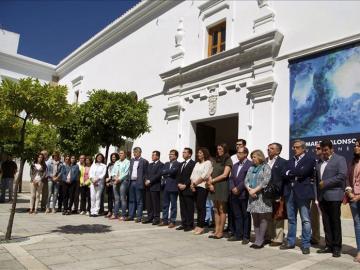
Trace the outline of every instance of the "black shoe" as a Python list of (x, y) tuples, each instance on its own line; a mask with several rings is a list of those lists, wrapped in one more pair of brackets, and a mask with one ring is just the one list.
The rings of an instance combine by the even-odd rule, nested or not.
[(214, 228), (215, 226), (214, 222), (209, 222), (208, 227), (209, 228)]
[(261, 246), (254, 244), (253, 244), (249, 247), (255, 249), (260, 249), (264, 247), (264, 245), (259, 245)]
[(243, 239), (242, 241), (242, 245), (246, 245), (251, 241), (248, 239)]
[(291, 246), (286, 244), (282, 244), (280, 247), (280, 250), (284, 250), (293, 249), (295, 248), (295, 244), (294, 246)]
[(238, 238), (234, 236), (231, 237), (226, 240), (229, 241), (242, 241), (242, 239), (240, 238)]
[(193, 230), (193, 228), (189, 227), (187, 227), (183, 229), (185, 231), (183, 232), (188, 232)]
[(214, 235), (213, 239), (222, 239), (224, 236), (219, 237)]
[(317, 250), (317, 253), (322, 254), (329, 253), (333, 253), (331, 248), (329, 247), (325, 247), (325, 248)]
[(90, 214), (89, 217), (94, 217), (94, 215)]
[(302, 254), (306, 255), (310, 254), (310, 249), (308, 248), (301, 248)]
[(215, 236), (216, 235), (209, 235), (208, 238), (213, 239)]
[(66, 215), (66, 213), (68, 212), (64, 211), (63, 210), (62, 215)]
[(186, 228), (182, 225), (178, 226), (175, 230), (183, 230)]
[(337, 257), (341, 257), (341, 251), (339, 250), (334, 250), (332, 254), (332, 257), (339, 258)]
[(265, 240), (263, 244), (264, 245), (271, 244), (271, 240)]
[(146, 220), (142, 221), (142, 224), (147, 224), (152, 223), (152, 220)]
[(160, 221), (154, 221), (153, 220), (152, 225), (156, 226), (154, 225), (159, 225), (160, 223)]

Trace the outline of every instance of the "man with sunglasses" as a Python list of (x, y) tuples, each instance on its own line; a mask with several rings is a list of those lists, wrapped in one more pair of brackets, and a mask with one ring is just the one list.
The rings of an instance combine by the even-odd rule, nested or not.
[(299, 209), (302, 225), (302, 238), (301, 249), (303, 254), (309, 254), (310, 252), (311, 229), (310, 212), (310, 203), (314, 198), (314, 189), (312, 183), (313, 175), (315, 164), (315, 159), (311, 155), (306, 152), (306, 145), (304, 141), (299, 140), (295, 140), (292, 148), (294, 153), (294, 157), (288, 161), (287, 169), (285, 174), (284, 183), (284, 195), (286, 204), (288, 219), (288, 227), (287, 242), (280, 246), (282, 250), (295, 248), (296, 237), (297, 215)]

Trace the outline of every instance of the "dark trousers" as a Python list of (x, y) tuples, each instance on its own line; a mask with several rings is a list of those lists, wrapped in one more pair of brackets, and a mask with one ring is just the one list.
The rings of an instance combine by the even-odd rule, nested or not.
[(235, 224), (233, 211), (232, 206), (231, 199), (231, 195), (228, 196), (227, 206), (228, 210), (227, 221), (227, 225), (228, 231), (234, 234), (235, 232)]
[[(174, 224), (175, 224), (176, 220), (177, 212), (177, 204), (178, 192), (176, 191), (167, 191), (165, 190), (163, 194), (163, 208), (162, 214), (163, 220), (164, 222), (168, 222), (169, 218), (169, 207), (170, 209), (170, 222)], [(171, 204), (171, 208), (170, 206)]]
[(334, 251), (340, 251), (342, 247), (342, 238), (341, 219), (340, 221), (341, 213), (341, 201), (327, 201), (323, 199), (320, 203), (320, 207), (322, 212), (323, 228), (324, 226), (325, 238), (326, 246), (330, 248)]
[(64, 182), (62, 181), (60, 181), (59, 186), (58, 201), (58, 211), (61, 212), (63, 204), (64, 196)]
[(76, 186), (76, 182), (72, 182), (70, 183), (63, 183), (64, 194), (64, 198), (63, 205), (64, 211), (70, 211), (74, 201), (74, 198)]
[(111, 184), (110, 186), (106, 186), (106, 190), (108, 206), (108, 212), (113, 212), (114, 198), (113, 187)]
[(249, 212), (247, 212), (248, 200), (249, 199), (240, 199), (239, 196), (234, 195), (230, 195), (230, 200), (232, 212), (232, 216), (234, 223), (234, 234), (237, 239), (250, 239), (251, 223), (251, 216)]
[(91, 187), (85, 186), (81, 186), (80, 188), (81, 198), (80, 207), (80, 211), (84, 211), (90, 212), (91, 205), (90, 188)]
[(147, 220), (151, 220), (155, 222), (161, 221), (160, 220), (160, 191), (150, 191), (150, 189), (148, 188), (146, 188), (146, 207), (148, 216), (147, 214)]
[(208, 193), (208, 190), (204, 188), (200, 187), (196, 187), (195, 198), (196, 207), (197, 211), (197, 226), (201, 228), (204, 228), (205, 223), (206, 211), (206, 201)]
[(191, 195), (186, 195), (184, 196), (181, 191), (179, 194), (180, 203), (180, 207), (181, 223), (184, 228), (193, 228), (194, 226), (194, 197)]
[(80, 192), (80, 183), (78, 180), (76, 183), (74, 197), (74, 211), (76, 211), (77, 212), (79, 208)]
[(43, 181), (42, 195), (41, 200), (41, 209), (44, 210), (46, 208), (48, 196), (48, 179), (47, 177), (41, 181)]

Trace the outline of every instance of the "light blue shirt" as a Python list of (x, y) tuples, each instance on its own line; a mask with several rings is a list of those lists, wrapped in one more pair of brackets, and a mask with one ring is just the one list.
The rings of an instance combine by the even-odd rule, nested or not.
[(121, 182), (127, 179), (129, 171), (130, 163), (131, 162), (127, 159), (126, 159), (122, 161), (120, 160), (116, 161), (113, 167), (111, 174), (114, 177), (118, 176)]

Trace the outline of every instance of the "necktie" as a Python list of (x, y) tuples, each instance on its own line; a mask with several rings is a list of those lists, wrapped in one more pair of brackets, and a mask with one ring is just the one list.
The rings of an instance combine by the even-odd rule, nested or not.
[(181, 173), (186, 165), (186, 160), (183, 164), (182, 168), (181, 169)]

